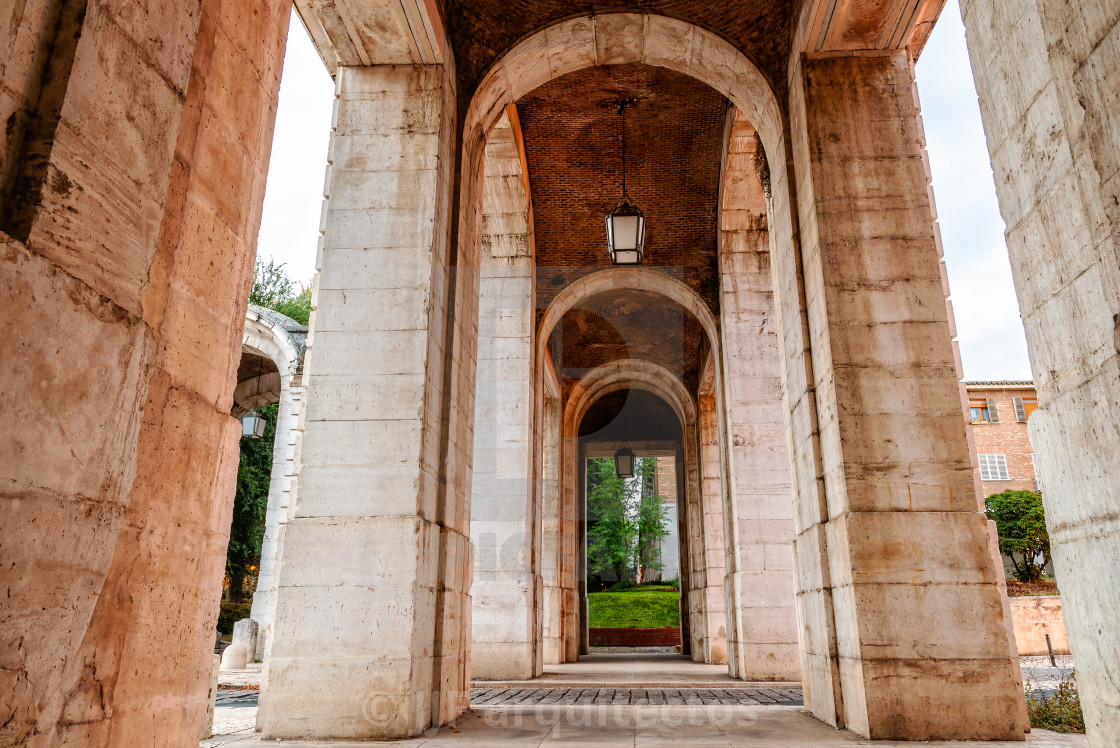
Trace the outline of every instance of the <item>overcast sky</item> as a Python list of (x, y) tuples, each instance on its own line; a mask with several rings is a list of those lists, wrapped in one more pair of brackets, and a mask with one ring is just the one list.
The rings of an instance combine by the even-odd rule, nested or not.
[[(1031, 373), (1003, 235), (1004, 225), (998, 209), (957, 0), (949, 0), (917, 66), (919, 91), (963, 363), (966, 379), (1030, 379)], [(269, 255), (286, 264), (290, 275), (306, 284), (313, 274), (334, 86), (297, 16), (293, 11), (279, 100), (275, 134), (258, 249), (262, 258)]]

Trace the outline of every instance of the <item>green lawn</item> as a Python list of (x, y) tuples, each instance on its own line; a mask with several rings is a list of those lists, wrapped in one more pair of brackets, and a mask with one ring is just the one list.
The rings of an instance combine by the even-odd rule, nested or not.
[(638, 588), (620, 592), (598, 592), (588, 593), (589, 617), (589, 625), (593, 628), (624, 628), (635, 627), (648, 628), (679, 627), (679, 592), (675, 590), (663, 591)]

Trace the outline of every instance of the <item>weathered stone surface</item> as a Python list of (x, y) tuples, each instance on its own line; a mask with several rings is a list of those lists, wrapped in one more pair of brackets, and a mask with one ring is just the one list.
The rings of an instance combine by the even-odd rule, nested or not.
[(249, 661), (249, 648), (242, 642), (235, 642), (226, 648), (223, 652), (221, 658), (221, 670), (237, 670), (244, 669)]
[(1117, 16), (1108, 2), (1082, 6), (1051, 0), (1012, 3), (999, 0), (966, 0), (961, 5), (1001, 211), (1007, 225), (1007, 242), (1040, 404), (1028, 421), (1051, 535), (1056, 574), (1061, 582), (1063, 614), (1078, 667), (1078, 681), (1090, 742), (1094, 746), (1114, 745), (1120, 730), (1120, 698), (1115, 687), (1115, 664), (1120, 658), (1120, 613), (1114, 596), (1100, 592), (1099, 580), (1116, 574), (1120, 566), (1115, 486), (1120, 484), (1120, 449), (1115, 424), (1120, 422), (1118, 378), (1120, 367), (1116, 320), (1120, 309), (1120, 214), (1116, 209), (1120, 186), (1116, 177), (1120, 144), (1116, 131)]
[[(786, 397), (794, 432), (794, 473), (799, 476), (796, 547), (802, 658), (807, 704), (818, 717), (872, 738), (1020, 738), (1025, 727), (1018, 670), (1012, 662), (995, 566), (989, 552), (985, 518), (976, 511), (971, 464), (961, 417), (960, 391), (949, 330), (925, 171), (919, 167), (924, 142), (907, 55), (809, 58), (793, 68), (795, 160), (799, 185), (807, 339), (790, 336), (783, 340), (784, 355), (809, 345), (813, 380), (790, 377), (797, 369), (787, 362)], [(865, 277), (869, 262), (850, 262), (870, 238), (903, 242), (912, 267), (878, 268), (876, 280)], [(870, 377), (914, 393), (899, 403), (879, 394), (862, 401), (860, 384)], [(918, 702), (939, 704), (935, 714), (969, 714), (964, 720), (937, 717), (914, 710)], [(957, 549), (948, 565), (937, 562), (947, 543)], [(799, 422), (819, 432), (819, 443), (798, 432)], [(915, 636), (904, 635), (891, 622), (905, 621)], [(778, 286), (788, 283), (788, 268), (780, 269)]]
[[(11, 318), (27, 336), (5, 362), (35, 366), (8, 374), (25, 393), (17, 407), (26, 408), (49, 393), (50, 402), (36, 418), (5, 412), (15, 462), (2, 469), (16, 493), (5, 496), (19, 541), (0, 540), (11, 591), (51, 591), (27, 608), (52, 617), (51, 625), (36, 625), (35, 615), (3, 623), (13, 644), (1, 731), (12, 740), (91, 745), (141, 743), (158, 733), (171, 743), (196, 741), (202, 729), (233, 480), (238, 428), (228, 415), (231, 385), (263, 189), (263, 165), (269, 146), (285, 24), (284, 3), (259, 3), (269, 11), (258, 32), (268, 48), (231, 53), (233, 29), (221, 30), (221, 2), (165, 4), (149, 14), (109, 3), (91, 3), (77, 34), (74, 59), (53, 61), (69, 78), (46, 77), (45, 96), (57, 95), (62, 118), (46, 146), (40, 204), (28, 194), (27, 244), (3, 243)], [(220, 121), (248, 176), (243, 180), (195, 150), (206, 123)], [(9, 30), (23, 25), (12, 48), (23, 54), (31, 37), (52, 31), (49, 21), (39, 26), (42, 4), (30, 3)], [(227, 79), (235, 71), (255, 98), (233, 101), (205, 83)], [(207, 186), (218, 179), (238, 190), (218, 206)], [(18, 77), (43, 73), (5, 64), (3, 91)], [(216, 244), (223, 246), (222, 264), (203, 282), (200, 267), (211, 263)], [(241, 219), (219, 229), (208, 219), (225, 211), (237, 211)], [(16, 129), (35, 137), (34, 123), (12, 121)], [(30, 167), (15, 158), (5, 161), (5, 170)], [(30, 568), (7, 563), (8, 556), (31, 560)], [(21, 81), (22, 96), (40, 93)], [(18, 320), (35, 312), (35, 324)]]
[[(469, 498), (470, 445), (460, 446), (458, 411), (473, 404), (469, 393), (452, 398), (450, 426), (441, 426), (447, 288), (445, 267), (450, 183), (446, 154), (452, 143), (453, 89), (442, 67), (339, 69), (336, 138), (395, 131), (405, 151), (431, 157), (407, 160), (413, 167), (369, 161), (332, 165), (307, 377), (307, 404), (301, 416), (303, 432), (294, 502), (283, 532), (283, 560), (279, 568), (272, 639), (266, 654), (265, 689), (257, 723), (268, 737), (405, 737), (455, 717), (463, 708), (470, 623), (471, 547), (465, 536)], [(350, 274), (346, 262), (332, 263), (335, 251), (348, 260), (364, 247), (394, 247), (395, 253), (382, 255), (407, 273)], [(391, 357), (397, 340), (419, 352), (400, 373), (370, 378), (370, 368)], [(355, 374), (338, 374), (320, 364), (320, 354), (333, 363), (346, 356)], [(450, 382), (455, 382), (467, 360), (451, 364)], [(473, 367), (459, 388), (473, 388)], [(335, 205), (379, 205), (370, 211)], [(328, 559), (320, 550), (325, 544), (337, 549)], [(458, 311), (453, 319), (470, 319), (468, 311)]]

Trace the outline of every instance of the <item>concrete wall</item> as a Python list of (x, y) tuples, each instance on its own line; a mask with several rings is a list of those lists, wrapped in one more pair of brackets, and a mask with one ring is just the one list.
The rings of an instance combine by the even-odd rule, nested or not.
[(1120, 730), (1120, 692), (1116, 687), (1115, 663), (1120, 662), (1120, 601), (1101, 589), (1101, 580), (1120, 576), (1120, 524), (1116, 522), (1117, 488), (1120, 484), (1120, 350), (1117, 323), (1120, 307), (1120, 140), (1116, 126), (1120, 55), (1117, 3), (1107, 0), (1084, 3), (1068, 0), (963, 0), (961, 7), (996, 184), (1039, 403), (1028, 424), (1035, 448), (1056, 572), (1062, 586), (1063, 610), (1078, 668), (1078, 681), (1091, 745), (1114, 745)]

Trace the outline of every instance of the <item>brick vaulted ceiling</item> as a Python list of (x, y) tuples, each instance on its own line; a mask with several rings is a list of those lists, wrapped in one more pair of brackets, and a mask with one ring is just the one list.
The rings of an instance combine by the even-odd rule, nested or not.
[[(644, 212), (648, 221), (645, 266), (655, 266), (692, 287), (718, 317), (717, 212), (719, 179), (728, 103), (725, 97), (699, 81), (667, 69), (633, 64), (585, 69), (563, 76), (533, 91), (517, 103), (525, 147), (534, 211), (538, 316), (571, 281), (609, 266), (603, 219), (621, 195), (621, 119), (614, 103), (624, 97), (638, 101), (627, 110), (627, 185), (630, 196)], [(567, 381), (589, 369), (615, 359), (631, 357), (654, 361), (677, 373), (691, 389), (696, 385), (704, 341), (700, 325), (673, 303), (657, 295), (631, 292), (595, 297), (565, 315), (553, 339), (555, 362)]]
[(716, 2), (712, 0), (440, 0), (453, 46), (459, 80), (459, 92), (471, 92), (487, 68), (520, 40), (546, 27), (570, 18), (612, 12), (640, 12), (658, 14), (692, 23), (725, 38), (755, 63), (778, 92), (784, 90), (785, 67), (791, 40), (795, 9), (801, 6), (800, 0), (738, 0), (734, 2)]

